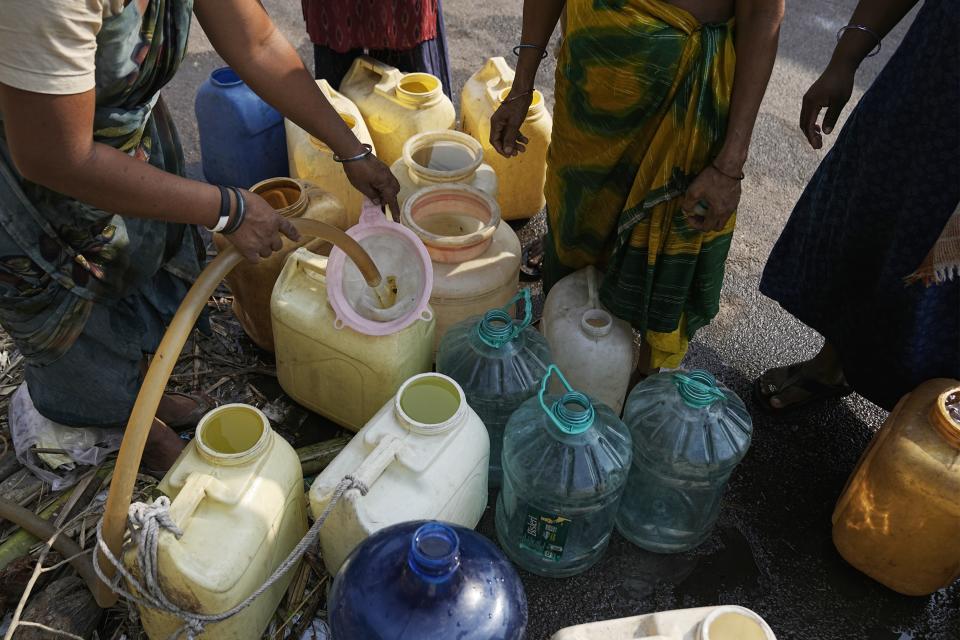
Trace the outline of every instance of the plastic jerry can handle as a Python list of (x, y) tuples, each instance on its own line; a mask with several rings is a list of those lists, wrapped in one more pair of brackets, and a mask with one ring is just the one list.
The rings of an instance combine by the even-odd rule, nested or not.
[(394, 436), (389, 435), (381, 439), (373, 450), (361, 463), (352, 474), (354, 480), (369, 488), (375, 483), (391, 463), (393, 463), (404, 446), (403, 440)]
[(503, 89), (511, 87), (515, 78), (515, 73), (503, 57), (495, 57), (488, 60), (486, 68), (491, 70), (489, 79), (485, 82), (488, 99), (493, 105), (498, 105), (500, 101), (500, 94)]
[(183, 487), (171, 504), (169, 511), (170, 518), (178, 528), (183, 529), (187, 522), (202, 502), (209, 495), (211, 488), (216, 492), (217, 487), (222, 487), (221, 483), (212, 476), (198, 473), (190, 473)]

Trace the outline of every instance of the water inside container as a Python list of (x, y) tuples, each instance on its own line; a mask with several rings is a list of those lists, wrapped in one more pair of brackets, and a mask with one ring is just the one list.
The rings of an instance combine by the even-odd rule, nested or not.
[(719, 616), (711, 622), (703, 637), (712, 640), (767, 640), (768, 636), (760, 624), (754, 619), (735, 612), (730, 612)]
[(417, 225), (422, 229), (437, 236), (453, 237), (466, 236), (479, 232), (485, 225), (484, 221), (468, 214), (453, 212), (430, 215), (416, 220)]
[(298, 188), (290, 186), (282, 186), (280, 187), (273, 187), (258, 193), (270, 206), (276, 210), (283, 209), (297, 202), (302, 194), (302, 191)]
[(414, 151), (411, 155), (413, 162), (423, 168), (438, 171), (458, 171), (467, 168), (477, 160), (471, 150), (461, 143), (449, 141), (441, 141), (432, 144), (426, 145)]
[(413, 94), (426, 94), (431, 92), (437, 88), (437, 80), (424, 74), (412, 74), (400, 82), (400, 88), (404, 91)]
[(410, 419), (423, 424), (441, 424), (451, 419), (459, 411), (461, 400), (460, 395), (456, 387), (449, 381), (443, 378), (435, 376), (427, 376), (414, 381), (405, 388), (400, 399), (400, 405), (403, 411)]
[(200, 436), (202, 443), (214, 451), (221, 454), (236, 454), (246, 452), (256, 445), (264, 433), (264, 424), (259, 414), (250, 408), (246, 407), (228, 407), (221, 409), (204, 423)]
[(377, 290), (370, 287), (354, 263), (349, 259), (344, 262), (342, 288), (346, 300), (357, 313), (368, 320), (379, 322), (389, 322), (404, 316), (414, 309), (424, 287), (426, 277), (422, 264), (411, 256), (413, 250), (407, 241), (390, 235), (374, 235), (359, 240), (359, 244), (366, 250), (384, 277), (386, 288), (379, 293), (385, 295), (382, 300)]

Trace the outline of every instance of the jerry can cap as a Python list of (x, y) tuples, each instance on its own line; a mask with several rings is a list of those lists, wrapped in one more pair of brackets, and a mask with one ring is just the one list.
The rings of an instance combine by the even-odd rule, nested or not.
[[(529, 289), (525, 288), (513, 297), (508, 304), (501, 308), (487, 311), (476, 326), (476, 331), (481, 341), (491, 347), (498, 349), (517, 338), (532, 322), (532, 301)], [(525, 305), (523, 318), (518, 321), (511, 315), (510, 311), (514, 305), (520, 306), (521, 301)]]
[[(582, 433), (590, 429), (594, 422), (596, 413), (593, 404), (586, 395), (573, 389), (556, 365), (550, 364), (541, 383), (539, 394), (539, 400), (541, 407), (557, 428), (564, 433), (574, 435)], [(548, 407), (545, 400), (546, 391), (550, 378), (555, 374), (567, 390), (552, 406)]]

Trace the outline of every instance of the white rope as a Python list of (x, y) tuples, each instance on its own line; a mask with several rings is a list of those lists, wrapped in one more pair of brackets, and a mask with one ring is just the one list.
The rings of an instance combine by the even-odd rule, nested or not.
[[(205, 625), (223, 621), (241, 612), (277, 582), (298, 563), (307, 550), (317, 541), (321, 527), (346, 490), (356, 489), (364, 496), (368, 491), (366, 485), (349, 474), (343, 478), (337, 486), (329, 503), (305, 535), (284, 561), (260, 587), (243, 601), (229, 610), (218, 614), (203, 614), (185, 610), (167, 598), (159, 584), (157, 552), (161, 530), (167, 530), (179, 539), (183, 534), (169, 516), (170, 499), (165, 496), (158, 497), (153, 504), (131, 503), (128, 513), (129, 544), (137, 547), (137, 562), (143, 583), (136, 579), (111, 552), (102, 537), (102, 518), (97, 526), (97, 546), (117, 572), (112, 580), (107, 578), (99, 565), (99, 554), (94, 553), (93, 564), (98, 577), (115, 592), (139, 606), (156, 609), (180, 618), (184, 624), (171, 635), (169, 640), (175, 640), (185, 633), (187, 640), (193, 640), (204, 631)], [(121, 586), (124, 580), (139, 596)]]

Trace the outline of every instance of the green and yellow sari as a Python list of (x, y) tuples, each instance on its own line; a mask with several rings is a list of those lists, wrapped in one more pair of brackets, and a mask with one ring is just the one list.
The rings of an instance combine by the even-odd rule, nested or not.
[(600, 299), (614, 314), (631, 322), (652, 349), (652, 367), (678, 366), (686, 351), (689, 338), (717, 314), (725, 264), (735, 222), (735, 215), (720, 232), (702, 233), (689, 227), (679, 205), (689, 183), (711, 162), (723, 144), (735, 66), (733, 22), (702, 25), (687, 11), (658, 0), (567, 0), (567, 29), (558, 62), (553, 137), (549, 153), (546, 192), (548, 218), (544, 278), (547, 288), (571, 271), (593, 264), (606, 269)]

